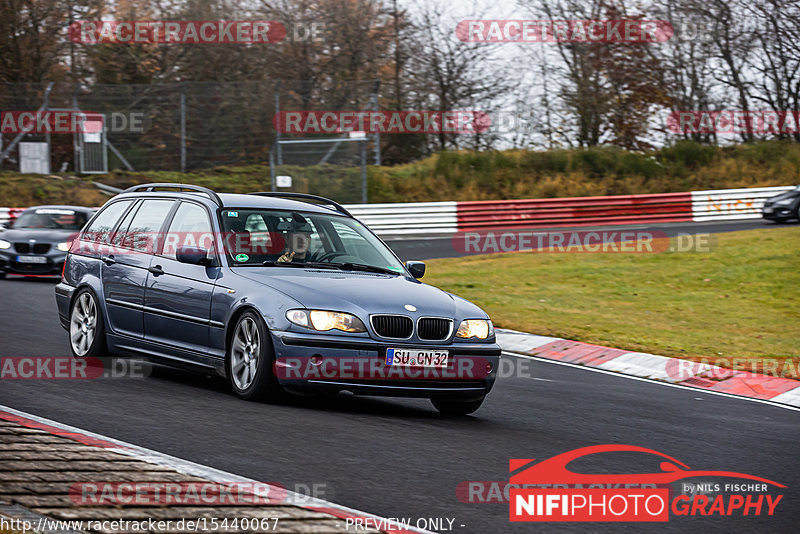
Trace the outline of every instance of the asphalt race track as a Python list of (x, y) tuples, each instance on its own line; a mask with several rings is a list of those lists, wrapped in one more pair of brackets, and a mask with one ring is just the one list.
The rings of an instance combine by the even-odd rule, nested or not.
[[(0, 404), (258, 480), (283, 484), (290, 489), (321, 483), (319, 497), (386, 517), (454, 517), (454, 531), (467, 533), (563, 531), (586, 532), (648, 531), (785, 532), (796, 530), (800, 513), (800, 463), (797, 458), (800, 413), (792, 410), (542, 362), (507, 357), (521, 376), (501, 379), (483, 407), (472, 417), (441, 418), (427, 401), (375, 399), (341, 396), (335, 400), (304, 398), (277, 405), (250, 403), (234, 398), (223, 380), (190, 372), (156, 367), (150, 377), (88, 380), (0, 380)], [(627, 525), (509, 524), (507, 504), (461, 503), (455, 491), (461, 481), (507, 481), (509, 458), (544, 459), (579, 447), (610, 443), (637, 445), (661, 451), (697, 469), (736, 471), (775, 480), (788, 486), (774, 516), (671, 518), (669, 523)], [(0, 282), (0, 356), (70, 356), (67, 334), (57, 323), (52, 280), (11, 278)], [(653, 465), (628, 458), (616, 464), (595, 466), (595, 472), (653, 472)], [(761, 221), (737, 224), (763, 228)]]

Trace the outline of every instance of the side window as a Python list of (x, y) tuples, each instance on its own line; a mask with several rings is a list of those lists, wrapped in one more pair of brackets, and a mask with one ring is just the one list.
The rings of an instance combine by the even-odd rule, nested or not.
[(133, 218), (136, 214), (139, 206), (134, 206), (125, 216), (118, 226), (116, 231), (112, 239), (112, 244), (116, 246), (126, 246), (131, 247), (132, 245), (126, 242), (125, 238), (127, 234), (128, 229)]
[(109, 235), (119, 219), (125, 211), (133, 202), (133, 200), (125, 200), (110, 204), (104, 208), (102, 210), (83, 234), (83, 239), (90, 241), (105, 243), (109, 243)]
[(135, 250), (143, 252), (154, 252), (159, 242), (157, 233), (159, 232), (168, 214), (174, 203), (173, 200), (144, 200), (133, 218), (124, 238), (124, 242), (125, 246), (129, 246)]
[(206, 210), (199, 205), (189, 202), (182, 202), (178, 208), (168, 230), (162, 255), (168, 258), (176, 259), (177, 250), (182, 247), (200, 247), (210, 250), (214, 248), (214, 237)]

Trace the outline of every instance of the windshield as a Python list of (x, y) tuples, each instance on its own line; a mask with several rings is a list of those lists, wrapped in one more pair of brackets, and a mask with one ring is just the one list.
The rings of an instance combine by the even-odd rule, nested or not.
[(80, 230), (85, 224), (87, 220), (87, 214), (83, 212), (66, 209), (56, 208), (40, 208), (25, 211), (14, 221), (11, 227), (15, 229), (48, 229), (71, 230)]
[(403, 265), (384, 244), (359, 222), (351, 218), (335, 215), (247, 208), (231, 209), (226, 207), (220, 213), (227, 255), (236, 267), (247, 266), (314, 264), (329, 264), (333, 266), (367, 266), (401, 274), (405, 272)]

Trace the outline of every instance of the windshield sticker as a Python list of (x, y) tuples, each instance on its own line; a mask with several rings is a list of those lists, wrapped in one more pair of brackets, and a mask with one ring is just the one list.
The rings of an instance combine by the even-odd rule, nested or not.
[(238, 212), (234, 211), (228, 211), (226, 215), (229, 217), (238, 217)]
[(234, 259), (238, 262), (245, 262), (249, 260), (249, 256), (246, 254), (237, 254)]

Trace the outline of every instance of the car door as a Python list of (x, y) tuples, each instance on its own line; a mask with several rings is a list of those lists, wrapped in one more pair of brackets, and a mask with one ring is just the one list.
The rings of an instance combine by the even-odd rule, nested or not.
[(203, 247), (212, 251), (215, 247), (210, 215), (205, 207), (192, 201), (181, 201), (172, 219), (165, 237), (162, 249), (153, 259), (145, 293), (144, 328), (146, 340), (177, 348), (206, 353), (208, 345), (211, 303), (215, 282), (220, 270), (217, 262), (210, 266), (182, 263), (176, 259), (176, 251), (182, 246)]
[(115, 333), (138, 338), (142, 338), (144, 334), (143, 319), (144, 295), (152, 257), (164, 224), (175, 203), (175, 200), (159, 199), (146, 199), (127, 214), (119, 226), (113, 238), (111, 253), (104, 256), (103, 279), (104, 293), (110, 326)]

